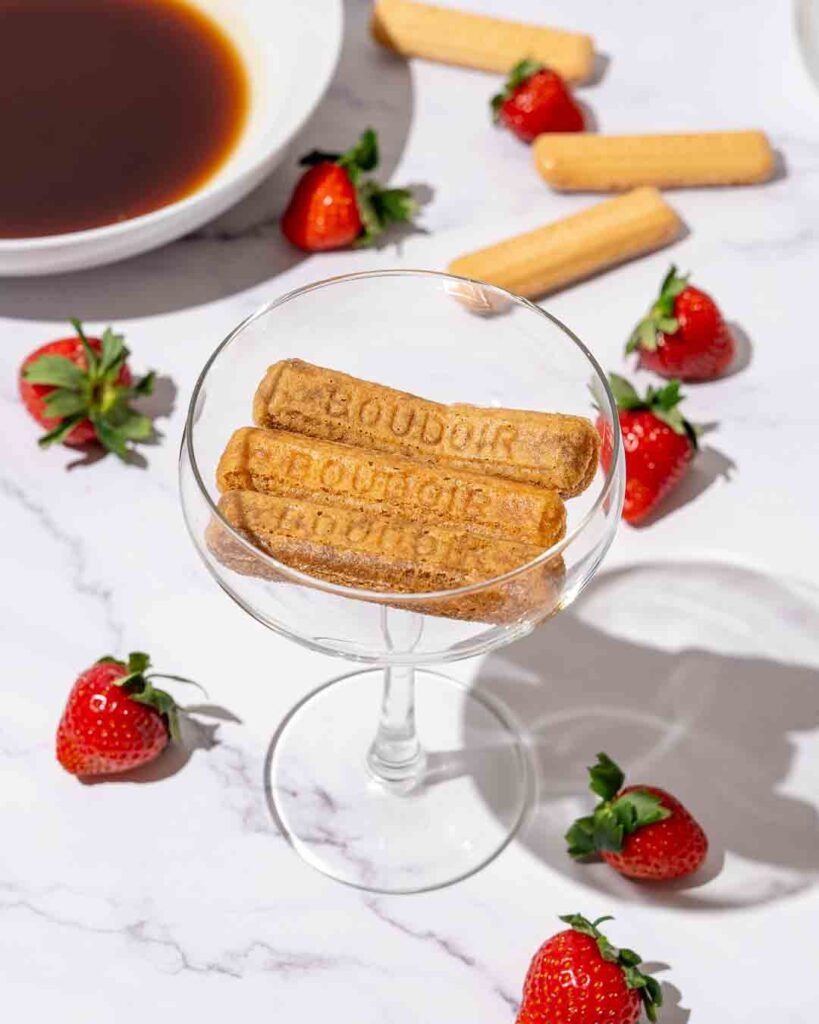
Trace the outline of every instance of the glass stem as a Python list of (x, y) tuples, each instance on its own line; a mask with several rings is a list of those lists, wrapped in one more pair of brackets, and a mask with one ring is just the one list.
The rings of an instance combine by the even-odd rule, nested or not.
[(368, 756), (368, 767), (379, 780), (403, 791), (411, 790), (423, 775), (425, 757), (417, 735), (415, 719), (414, 668), (410, 666), (397, 666), (384, 669), (384, 687), (379, 726)]
[[(384, 668), (384, 686), (378, 731), (367, 755), (368, 767), (377, 779), (397, 792), (407, 792), (414, 788), (424, 774), (425, 756), (416, 733), (414, 667), (410, 665), (395, 665)], [(386, 652), (409, 654), (418, 646), (423, 630), (423, 617), (417, 614), (400, 611), (383, 606), (380, 611), (381, 629)]]

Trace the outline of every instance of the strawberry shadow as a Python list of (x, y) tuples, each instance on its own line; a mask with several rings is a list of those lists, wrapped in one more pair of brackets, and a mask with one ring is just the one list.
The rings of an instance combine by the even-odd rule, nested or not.
[[(692, 1012), (681, 1006), (682, 994), (678, 988), (670, 982), (661, 980), (661, 985), (663, 1000), (662, 1008), (659, 1012), (659, 1017), (664, 1024), (687, 1024)], [(669, 965), (663, 962), (647, 962), (641, 963), (641, 968), (644, 972), (655, 975), (659, 974), (670, 969)]]
[(739, 323), (735, 321), (729, 321), (727, 326), (735, 341), (735, 352), (734, 359), (720, 379), (734, 376), (746, 370), (753, 360), (753, 346), (749, 336)]
[[(150, 763), (130, 771), (108, 776), (103, 776), (80, 779), (85, 785), (97, 785), (107, 783), (154, 783), (171, 777), (181, 771), (197, 751), (209, 751), (220, 745), (217, 734), (219, 721), (241, 723), (240, 719), (230, 711), (218, 705), (200, 704), (186, 706), (179, 717), (180, 737), (178, 741), (169, 743), (160, 756)], [(193, 715), (216, 719), (214, 723), (201, 721)]]
[[(504, 704), (521, 727), (536, 779), (535, 806), (518, 840), (556, 872), (616, 902), (668, 906), (686, 910), (732, 910), (776, 902), (812, 888), (819, 874), (819, 813), (802, 789), (786, 788), (796, 751), (795, 736), (819, 728), (819, 595), (788, 580), (725, 564), (660, 562), (600, 573), (576, 605), (519, 642), (488, 656), (477, 675), (476, 686)], [(588, 813), (594, 799), (587, 789), (586, 768), (603, 749), (622, 765), (630, 782), (651, 782), (675, 793), (702, 824), (710, 840), (709, 860), (695, 876), (672, 883), (636, 883), (621, 876), (604, 863), (577, 864), (567, 856), (564, 832), (576, 817)], [(482, 777), (474, 749), (460, 772), (471, 776), (490, 809), (496, 799), (490, 782)], [(450, 778), (458, 773), (451, 754), (446, 771)], [(463, 724), (468, 735), (469, 712)]]
[(640, 530), (649, 528), (660, 520), (672, 514), (697, 499), (719, 479), (730, 481), (736, 465), (730, 458), (711, 446), (701, 446), (687, 474), (668, 496), (647, 517), (637, 524), (633, 524), (631, 528)]

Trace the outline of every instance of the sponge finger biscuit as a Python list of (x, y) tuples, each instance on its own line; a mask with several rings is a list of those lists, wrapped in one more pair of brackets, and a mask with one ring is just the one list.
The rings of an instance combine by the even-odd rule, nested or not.
[(272, 365), (256, 391), (253, 412), (257, 425), (286, 430), (318, 438), (408, 457), (446, 467), (490, 475), (552, 489), (564, 497), (576, 495), (588, 486), (596, 471), (600, 439), (591, 422), (583, 417), (517, 410), (488, 409), (469, 405), (445, 405), (291, 358)]
[(219, 491), (248, 490), (346, 507), (359, 512), (386, 513), (443, 524), (461, 524), (488, 535), (518, 539), (546, 548), (558, 541), (565, 533), (566, 511), (558, 494), (547, 489), (370, 451), (283, 431), (244, 427), (235, 432), (225, 448), (216, 474)]

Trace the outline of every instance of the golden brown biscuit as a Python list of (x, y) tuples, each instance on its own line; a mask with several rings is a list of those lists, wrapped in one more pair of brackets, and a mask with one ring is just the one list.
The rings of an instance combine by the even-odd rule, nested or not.
[(596, 471), (599, 448), (599, 435), (590, 421), (582, 417), (550, 413), (485, 408), (469, 405), (445, 405), (291, 358), (270, 366), (254, 397), (253, 413), (256, 424), (408, 457), (456, 469), (496, 476), (555, 490), (563, 497), (575, 496), (589, 485)]
[(618, 191), (643, 186), (663, 188), (758, 184), (769, 180), (774, 174), (776, 158), (765, 134), (759, 130), (698, 133), (606, 136), (595, 134), (543, 134), (535, 140), (532, 150), (536, 168), (551, 187), (563, 191)]
[(233, 434), (225, 449), (216, 474), (219, 491), (248, 490), (346, 507), (358, 512), (384, 513), (443, 524), (468, 526), (476, 532), (525, 541), (548, 549), (565, 534), (566, 508), (555, 491), (493, 477), (484, 476), (278, 430), (242, 427)]
[[(278, 561), (308, 575), (342, 586), (391, 593), (420, 593), (452, 589), (488, 580), (527, 563), (541, 552), (533, 545), (475, 534), (464, 528), (422, 523), (248, 491), (230, 491), (221, 497), (218, 508), (226, 521), (256, 547)], [(557, 608), (564, 563), (559, 556), (509, 581), (453, 598), (437, 597), (420, 605), (393, 599), (389, 602), (429, 614), (487, 622), (510, 622), (525, 618), (543, 618)], [(207, 534), (207, 546), (218, 560), (236, 572), (273, 580), (281, 578), (274, 568), (250, 553), (215, 519)]]
[(529, 298), (537, 298), (625, 261), (655, 250), (674, 241), (682, 231), (682, 222), (656, 189), (640, 188), (621, 196), (598, 203), (579, 212), (526, 233), (515, 236), (455, 259), (448, 268), (451, 273), (496, 285)]
[(526, 56), (550, 66), (569, 81), (583, 81), (591, 76), (594, 65), (593, 42), (588, 35), (485, 16), (464, 11), (406, 0), (376, 0), (371, 26), (373, 36), (379, 43), (404, 55), (501, 73), (505, 73)]

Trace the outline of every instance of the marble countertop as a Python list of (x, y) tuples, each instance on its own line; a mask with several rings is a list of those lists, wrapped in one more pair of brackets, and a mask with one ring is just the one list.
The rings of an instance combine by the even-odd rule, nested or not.
[[(454, 670), (500, 693), (528, 722), (541, 776), (541, 800), (523, 835), (486, 869), (462, 884), (421, 896), (384, 898), (344, 888), (306, 867), (276, 832), (263, 793), (263, 763), (272, 734), (288, 708), (340, 666), (264, 630), (225, 598), (201, 566), (185, 533), (177, 499), (176, 460), (184, 413), (196, 373), (225, 332), (266, 300), (316, 278), (372, 267), (444, 267), (453, 255), (581, 208), (590, 198), (554, 195), (541, 186), (520, 143), (488, 126), (485, 103), (497, 81), (480, 73), (394, 59), (371, 46), (365, 31), (367, 2), (348, 0), (345, 48), (331, 91), (277, 173), (250, 199), (193, 237), (120, 265), (60, 278), (0, 281), (0, 422), (6, 440), (0, 474), (4, 595), (0, 689), (0, 988), (4, 1014), (25, 1024), (62, 1023), (333, 1019), (341, 1024), (511, 1024), (529, 957), (566, 911), (616, 915), (616, 937), (660, 965), (667, 998), (666, 1024), (813, 1020), (819, 761), (819, 554), (816, 538), (817, 348), (811, 302), (819, 251), (819, 96), (800, 62), (790, 4), (752, 0), (665, 5), (638, 0), (552, 0), (548, 21), (593, 33), (604, 58), (599, 82), (581, 92), (601, 129), (616, 131), (765, 127), (783, 158), (784, 174), (764, 188), (674, 193), (690, 233), (672, 248), (555, 295), (545, 305), (579, 334), (608, 368), (622, 369), (622, 341), (672, 258), (715, 295), (742, 339), (743, 365), (725, 380), (689, 389), (688, 417), (713, 424), (695, 468), (656, 523), (639, 531), (624, 526), (596, 582), (573, 609), (517, 645)], [(15, 393), (16, 368), (26, 352), (60, 333), (68, 315), (125, 330), (139, 369), (152, 365), (162, 372), (153, 406), (162, 443), (144, 450), (145, 467), (84, 459), (65, 449), (42, 453)], [(186, 745), (138, 780), (83, 786), (57, 768), (52, 751), (55, 725), (74, 673), (103, 653), (148, 649), (157, 665), (197, 678), (229, 716), (188, 727)], [(625, 883), (604, 866), (574, 867), (562, 853), (560, 834), (584, 802), (583, 766), (602, 748), (629, 760), (632, 770), (674, 789), (698, 814), (715, 843), (714, 877), (696, 888), (658, 891)], [(369, 123), (382, 134), (385, 178), (426, 186), (423, 230), (371, 251), (304, 257), (284, 246), (275, 223), (295, 175), (293, 155), (315, 146), (342, 147)], [(538, 0), (471, 0), (471, 7), (532, 20), (548, 19)]]

